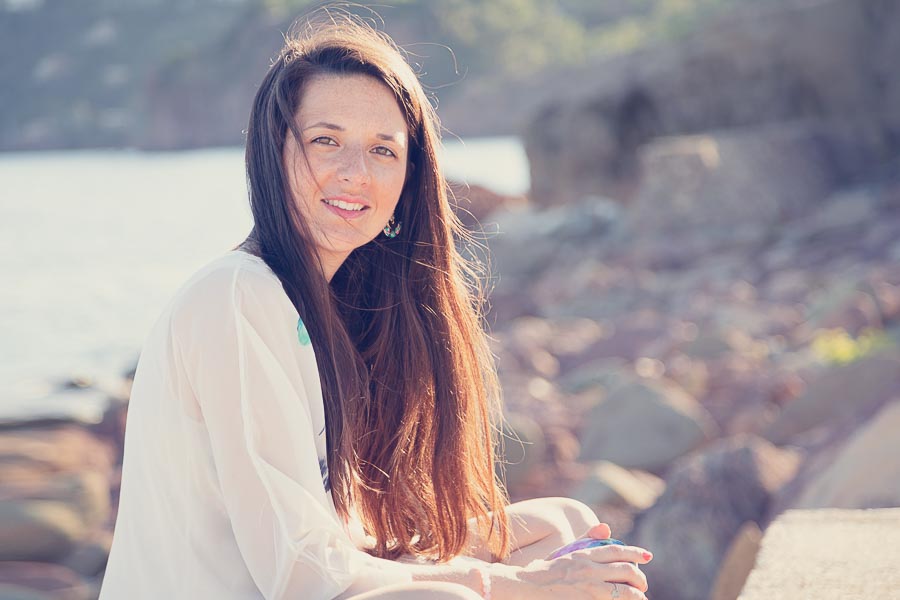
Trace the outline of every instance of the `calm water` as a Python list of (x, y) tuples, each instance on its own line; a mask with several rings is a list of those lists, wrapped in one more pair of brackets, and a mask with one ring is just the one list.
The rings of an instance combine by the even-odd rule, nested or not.
[[(0, 299), (0, 418), (21, 414), (75, 412), (89, 419), (99, 404), (85, 394), (69, 395), (53, 392), (62, 379), (80, 375), (100, 380), (113, 379), (134, 364), (144, 338), (164, 305), (189, 274), (240, 242), (250, 229), (241, 149), (219, 149), (178, 153), (140, 153), (124, 151), (43, 153), (0, 155), (0, 265), (5, 281)], [(448, 177), (508, 193), (522, 193), (529, 187), (527, 165), (521, 146), (516, 138), (491, 138), (447, 143), (444, 162)]]

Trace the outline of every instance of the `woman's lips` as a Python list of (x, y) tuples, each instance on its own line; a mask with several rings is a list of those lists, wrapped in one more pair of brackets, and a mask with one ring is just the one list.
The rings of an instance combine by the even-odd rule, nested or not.
[(364, 207), (360, 210), (346, 210), (328, 203), (323, 199), (321, 202), (325, 207), (335, 214), (345, 219), (350, 220), (361, 217), (368, 209), (368, 207)]

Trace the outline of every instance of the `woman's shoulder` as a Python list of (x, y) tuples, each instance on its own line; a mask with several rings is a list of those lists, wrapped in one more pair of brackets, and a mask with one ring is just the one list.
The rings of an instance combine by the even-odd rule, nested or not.
[(174, 314), (185, 316), (233, 308), (250, 294), (254, 298), (254, 303), (284, 309), (293, 309), (293, 305), (288, 298), (279, 279), (261, 258), (240, 250), (234, 250), (208, 263), (193, 274), (176, 293), (172, 301), (171, 307)]

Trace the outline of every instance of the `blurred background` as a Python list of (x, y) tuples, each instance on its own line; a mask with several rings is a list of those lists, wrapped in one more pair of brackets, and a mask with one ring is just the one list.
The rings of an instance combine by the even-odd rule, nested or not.
[[(490, 248), (490, 323), (505, 396), (505, 476), (512, 499), (569, 495), (591, 506), (617, 537), (655, 552), (647, 571), (653, 600), (738, 597), (770, 525), (790, 509), (900, 507), (900, 69), (900, 1), (880, 0), (384, 0), (372, 6), (424, 81), (444, 124), (444, 165), (462, 218)], [(250, 227), (241, 148), (252, 96), (294, 18), (312, 5), (302, 0), (1, 0), (0, 9), (0, 265), (5, 276), (0, 307), (0, 599), (96, 598), (115, 522), (123, 431), (131, 378), (142, 342), (168, 299), (191, 273), (242, 241)], [(751, 575), (744, 598), (763, 585)]]

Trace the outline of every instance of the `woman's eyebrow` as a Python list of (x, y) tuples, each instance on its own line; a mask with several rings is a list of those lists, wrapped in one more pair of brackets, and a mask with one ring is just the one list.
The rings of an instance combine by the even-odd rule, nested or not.
[(382, 133), (376, 134), (376, 137), (383, 140), (392, 142), (400, 144), (405, 140), (406, 135), (402, 132), (399, 132), (392, 135)]
[[(322, 128), (342, 132), (346, 130), (344, 127), (333, 123), (322, 121), (320, 121), (303, 128), (303, 131), (315, 128)], [(406, 137), (404, 132), (399, 132), (394, 134), (377, 133), (376, 137), (383, 140), (401, 144)]]
[(345, 131), (345, 128), (339, 125), (323, 121), (320, 121), (313, 124), (303, 128), (303, 131), (314, 128), (322, 128), (334, 130), (339, 131)]

